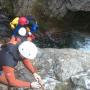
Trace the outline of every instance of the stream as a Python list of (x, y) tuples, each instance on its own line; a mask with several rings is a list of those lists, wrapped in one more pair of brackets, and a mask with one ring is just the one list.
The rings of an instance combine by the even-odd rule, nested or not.
[(51, 48), (73, 48), (82, 50), (86, 51), (90, 51), (90, 35), (86, 33), (81, 33), (77, 31), (69, 31), (67, 32), (57, 33), (56, 35), (52, 34), (49, 33), (49, 35), (45, 35), (41, 37), (43, 38), (36, 39), (35, 42), (37, 45), (38, 46), (42, 48), (48, 48), (46, 47)]

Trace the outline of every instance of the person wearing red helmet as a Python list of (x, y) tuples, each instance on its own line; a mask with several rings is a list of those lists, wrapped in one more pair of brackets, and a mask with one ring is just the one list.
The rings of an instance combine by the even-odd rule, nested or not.
[(23, 16), (24, 17), (20, 17), (18, 23), (22, 26), (29, 24), (29, 22), (27, 18)]
[(19, 28), (25, 28), (27, 33), (28, 39), (30, 36), (30, 39), (34, 40), (35, 38), (35, 36), (31, 33), (37, 30), (38, 28), (38, 26), (36, 22), (34, 22), (36, 21), (31, 18), (28, 18), (24, 16), (20, 16), (22, 17), (17, 17), (11, 22), (10, 23), (11, 28), (13, 29), (12, 34), (13, 32), (13, 36), (16, 36), (18, 31), (21, 29)]
[(14, 29), (15, 29), (18, 24), (22, 26), (23, 26), (29, 23), (28, 19), (24, 16), (20, 17), (17, 17), (13, 19), (10, 23), (11, 28)]

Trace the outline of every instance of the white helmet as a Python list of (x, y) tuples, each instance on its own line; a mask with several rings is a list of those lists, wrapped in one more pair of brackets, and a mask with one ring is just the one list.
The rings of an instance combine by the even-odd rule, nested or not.
[(21, 55), (26, 58), (30, 59), (34, 59), (36, 56), (38, 51), (36, 45), (33, 43), (29, 41), (25, 41), (19, 45), (18, 49)]
[(18, 30), (18, 34), (22, 36), (25, 36), (26, 34), (26, 29), (23, 27), (22, 27)]

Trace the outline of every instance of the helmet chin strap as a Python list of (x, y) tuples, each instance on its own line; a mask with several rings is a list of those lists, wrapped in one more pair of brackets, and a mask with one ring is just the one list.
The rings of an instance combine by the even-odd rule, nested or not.
[(15, 41), (17, 41), (17, 37), (15, 37)]

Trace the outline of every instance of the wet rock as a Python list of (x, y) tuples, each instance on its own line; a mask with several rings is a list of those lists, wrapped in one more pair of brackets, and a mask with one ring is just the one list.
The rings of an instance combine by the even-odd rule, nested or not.
[[(63, 81), (68, 79), (73, 75), (84, 70), (85, 69), (89, 68), (89, 62), (90, 62), (89, 58), (89, 54), (84, 53), (86, 52), (79, 51), (72, 49), (59, 49), (61, 50), (57, 49), (44, 49), (44, 51), (41, 50), (38, 54), (39, 54), (39, 56), (36, 60), (37, 66), (43, 74), (44, 76), (48, 74), (51, 74), (53, 78), (54, 77), (55, 77), (59, 80), (62, 80)], [(59, 53), (56, 53), (57, 52)]]
[(89, 70), (85, 72), (82, 72), (71, 77), (73, 83), (78, 86), (81, 87), (82, 87), (87, 90), (89, 90), (90, 88), (90, 70)]

